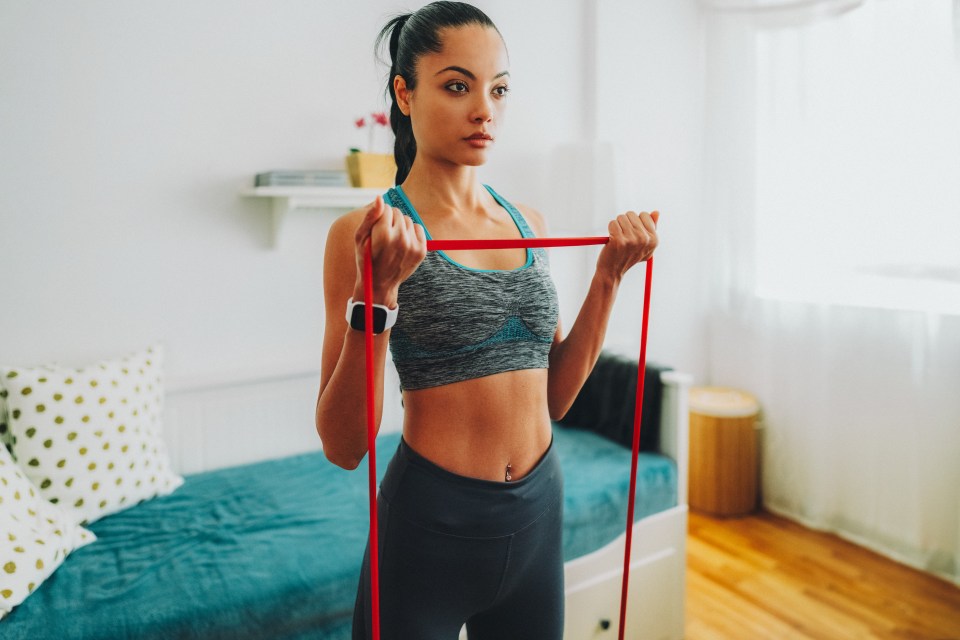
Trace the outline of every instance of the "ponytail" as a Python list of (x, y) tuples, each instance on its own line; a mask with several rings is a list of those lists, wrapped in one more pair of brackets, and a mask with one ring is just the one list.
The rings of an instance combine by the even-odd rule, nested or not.
[(391, 99), (390, 116), (390, 125), (395, 137), (394, 152), (394, 157), (397, 168), (395, 184), (399, 185), (405, 180), (412, 166), (416, 153), (416, 142), (414, 138), (410, 118), (400, 110), (396, 97), (394, 86), (394, 78), (398, 75), (407, 78), (413, 79), (413, 73), (408, 76), (401, 72), (398, 66), (398, 54), (401, 32), (412, 14), (404, 14), (391, 19), (383, 28), (377, 38), (376, 48), (379, 50), (384, 39), (389, 38), (388, 47), (390, 58), (390, 70), (387, 80), (387, 92)]
[(416, 63), (423, 54), (440, 52), (443, 48), (438, 32), (444, 28), (474, 24), (497, 29), (489, 17), (477, 8), (465, 3), (442, 0), (427, 5), (413, 13), (399, 15), (391, 19), (380, 32), (376, 40), (375, 51), (379, 51), (387, 40), (390, 59), (390, 69), (387, 80), (387, 94), (391, 97), (390, 119), (391, 127), (395, 136), (394, 156), (397, 167), (395, 184), (399, 185), (406, 180), (416, 156), (416, 145), (410, 117), (402, 113), (397, 102), (393, 82), (398, 75), (404, 78), (407, 88), (413, 90), (417, 84)]

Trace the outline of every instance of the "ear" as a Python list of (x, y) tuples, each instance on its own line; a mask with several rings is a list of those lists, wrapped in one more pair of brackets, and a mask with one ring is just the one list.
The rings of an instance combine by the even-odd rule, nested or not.
[(410, 99), (412, 95), (412, 90), (407, 87), (406, 80), (400, 75), (396, 75), (393, 80), (393, 84), (394, 92), (399, 109), (404, 115), (409, 116), (410, 114)]

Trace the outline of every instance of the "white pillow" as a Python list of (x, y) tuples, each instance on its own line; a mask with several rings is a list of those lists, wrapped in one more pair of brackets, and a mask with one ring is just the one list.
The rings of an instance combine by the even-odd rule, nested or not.
[(76, 524), (65, 511), (43, 499), (15, 462), (5, 447), (0, 446), (0, 619), (21, 603), (48, 577), (54, 572), (72, 551), (96, 540), (93, 533)]
[(4, 445), (12, 456), (12, 443), (13, 437), (9, 427), (9, 423), (10, 419), (6, 399), (9, 392), (3, 385), (0, 379), (0, 444)]
[(45, 498), (65, 509), (79, 524), (87, 524), (156, 496), (169, 494), (183, 483), (183, 478), (172, 471), (162, 435), (161, 417), (163, 397), (162, 349), (159, 345), (125, 358), (101, 362), (81, 369), (72, 369), (56, 366), (28, 368), (0, 367), (0, 386), (7, 391), (7, 423), (14, 457), (29, 479)]

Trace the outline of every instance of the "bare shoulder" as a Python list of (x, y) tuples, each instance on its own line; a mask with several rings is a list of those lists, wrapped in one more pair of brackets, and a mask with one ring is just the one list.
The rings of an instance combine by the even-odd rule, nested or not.
[(327, 235), (324, 253), (324, 272), (325, 290), (328, 294), (335, 293), (339, 298), (342, 292), (336, 290), (341, 288), (345, 291), (353, 285), (356, 268), (355, 263), (355, 233), (369, 210), (369, 205), (351, 211), (340, 216), (331, 224)]
[(543, 214), (537, 210), (525, 204), (515, 204), (516, 208), (519, 210), (530, 226), (536, 236), (541, 237), (548, 237), (548, 230), (546, 220)]
[(353, 255), (355, 245), (355, 233), (374, 203), (370, 203), (341, 215), (332, 223), (327, 234), (326, 247), (327, 256), (339, 259), (345, 255)]
[(369, 209), (370, 205), (366, 205), (343, 214), (336, 219), (331, 225), (328, 236), (328, 243), (332, 241), (341, 241), (345, 237), (349, 238), (352, 244), (352, 236), (360, 224)]

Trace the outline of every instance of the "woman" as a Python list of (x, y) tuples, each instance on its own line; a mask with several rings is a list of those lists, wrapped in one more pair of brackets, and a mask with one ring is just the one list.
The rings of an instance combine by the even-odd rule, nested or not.
[[(602, 248), (584, 305), (567, 338), (560, 328), (556, 295), (544, 249), (426, 252), (426, 238), (513, 238), (548, 235), (543, 216), (531, 208), (512, 204), (478, 181), (476, 173), (495, 143), (509, 98), (508, 54), (498, 30), (484, 13), (464, 3), (436, 2), (387, 23), (377, 42), (388, 39), (392, 62), (387, 88), (393, 101), (390, 121), (396, 136), (397, 186), (370, 205), (339, 218), (329, 230), (324, 269), (326, 319), (316, 423), (327, 457), (337, 465), (354, 470), (366, 453), (364, 336), (362, 325), (362, 266), (364, 242), (371, 240), (374, 278), (375, 353), (377, 425), (382, 415), (383, 370), (388, 340), (403, 388), (404, 414), (402, 441), (387, 468), (378, 497), (382, 637), (410, 640), (454, 639), (465, 622), (470, 639), (561, 639), (563, 622), (562, 475), (552, 447), (551, 420), (563, 417), (597, 360), (620, 280), (629, 268), (651, 256), (657, 244), (655, 213), (623, 213), (609, 224), (610, 241)], [(370, 635), (368, 559), (365, 555), (354, 617), (354, 639)]]

